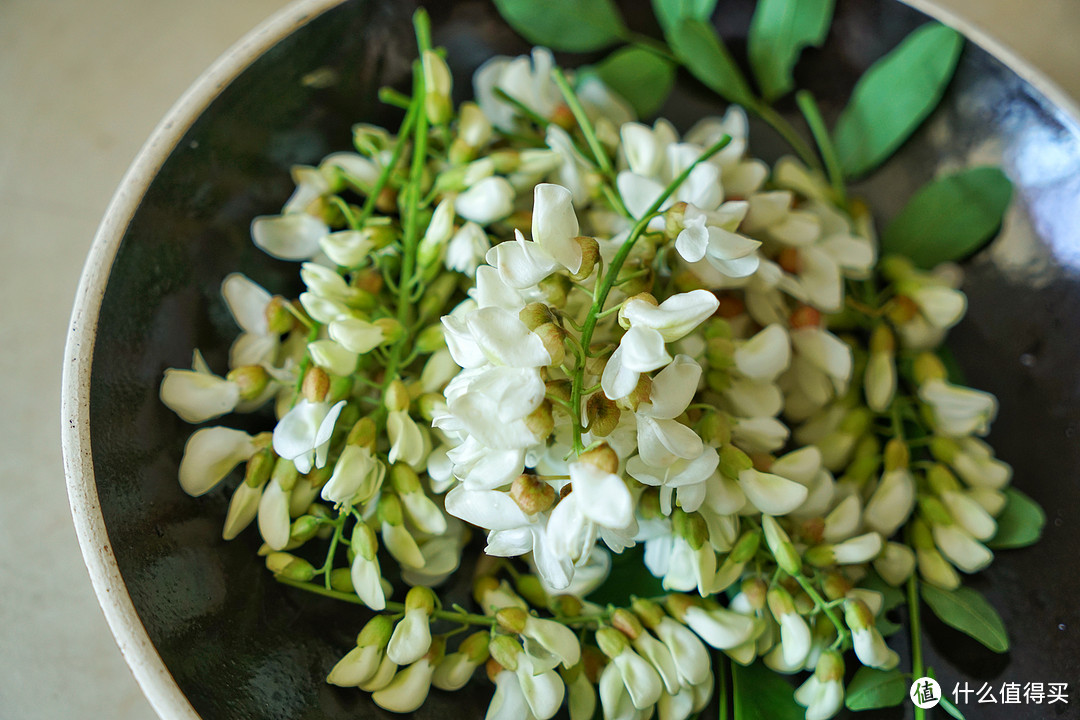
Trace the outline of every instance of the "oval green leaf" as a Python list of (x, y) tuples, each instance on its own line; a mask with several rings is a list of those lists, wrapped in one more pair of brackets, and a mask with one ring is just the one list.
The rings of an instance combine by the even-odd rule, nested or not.
[(617, 42), (627, 31), (617, 8), (611, 0), (566, 0), (558, 2), (547, 0), (495, 0), (496, 7), (505, 20), (520, 34), (531, 43), (562, 51), (579, 52), (598, 50)]
[(928, 23), (915, 30), (891, 52), (872, 65), (856, 84), (851, 99), (839, 117), (834, 130), (834, 142), (845, 174), (849, 177), (861, 176), (887, 159), (922, 122), (937, 105), (955, 69), (963, 41), (958, 32), (938, 23)]
[(930, 585), (922, 584), (922, 598), (938, 618), (948, 625), (972, 637), (994, 652), (1003, 653), (1009, 649), (1009, 641), (1005, 627), (998, 613), (980, 593), (968, 587), (960, 587), (952, 591), (947, 591)]
[(652, 3), (655, 15), (661, 26), (665, 31), (675, 26), (683, 19), (690, 18), (704, 21), (709, 19), (717, 4), (717, 0), (653, 0)]
[(994, 237), (1012, 198), (1012, 184), (998, 167), (976, 167), (938, 178), (920, 188), (888, 226), (882, 236), (882, 251), (906, 255), (918, 266), (929, 269), (945, 261), (958, 260), (976, 251)]
[(767, 668), (762, 662), (758, 661), (747, 667), (731, 662), (734, 720), (803, 720), (806, 711), (794, 701), (794, 689), (782, 676)]
[(1046, 522), (1045, 511), (1031, 498), (1013, 487), (1005, 491), (1007, 501), (1002, 513), (997, 517), (997, 532), (987, 544), (990, 548), (999, 549), (1021, 548), (1031, 545), (1039, 540)]
[(675, 79), (675, 67), (671, 62), (653, 52), (637, 47), (628, 46), (615, 51), (592, 69), (604, 82), (608, 87), (623, 97), (633, 106), (639, 117), (646, 118), (655, 113), (663, 103), (669, 93)]
[(784, 95), (794, 87), (792, 72), (802, 50), (807, 46), (820, 46), (824, 41), (830, 27), (833, 10), (833, 0), (760, 0), (753, 16), (749, 31), (748, 52), (751, 65), (763, 96), (767, 100), (772, 101)]
[(846, 690), (845, 705), (849, 710), (858, 711), (895, 706), (901, 704), (907, 696), (909, 684), (905, 675), (897, 670), (883, 671), (862, 666), (856, 673)]
[(680, 62), (700, 81), (728, 101), (748, 106), (754, 105), (755, 100), (748, 84), (713, 26), (697, 19), (689, 18), (682, 20), (667, 33), (668, 42)]

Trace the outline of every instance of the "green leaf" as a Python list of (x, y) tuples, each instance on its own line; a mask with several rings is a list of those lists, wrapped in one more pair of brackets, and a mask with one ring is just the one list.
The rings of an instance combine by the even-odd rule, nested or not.
[(704, 21), (709, 20), (717, 4), (717, 0), (652, 0), (654, 12), (662, 28), (666, 31), (679, 23), (683, 19), (690, 18)]
[(700, 20), (689, 18), (681, 21), (667, 33), (668, 42), (678, 59), (701, 82), (729, 101), (748, 106), (755, 105), (755, 99), (746, 80), (732, 58), (713, 26)]
[(945, 712), (957, 720), (966, 720), (966, 718), (956, 705), (946, 697), (943, 695), (940, 701), (940, 705)]
[(562, 0), (558, 3), (547, 0), (495, 0), (495, 5), (505, 20), (520, 34), (532, 43), (549, 47), (555, 50), (578, 52), (597, 50), (611, 45), (626, 35), (627, 31), (617, 8), (611, 0)]
[(747, 667), (741, 666), (733, 662), (730, 665), (732, 672), (734, 708), (734, 720), (803, 720), (806, 711), (794, 701), (794, 689), (782, 676), (767, 668), (759, 661)]
[(845, 705), (849, 710), (858, 711), (895, 706), (901, 704), (907, 696), (909, 684), (905, 675), (897, 670), (883, 671), (862, 666), (856, 673), (846, 690)]
[(759, 86), (765, 99), (771, 101), (781, 97), (794, 87), (792, 70), (805, 46), (819, 47), (825, 40), (831, 22), (834, 0), (760, 0), (755, 11), (749, 30), (748, 47), (749, 59)]
[(1031, 545), (1039, 540), (1046, 521), (1045, 513), (1038, 503), (1025, 494), (1014, 488), (1004, 490), (1007, 500), (1005, 507), (997, 519), (997, 531), (987, 544), (990, 548), (999, 549), (1019, 548)]
[(652, 575), (644, 564), (644, 550), (642, 544), (612, 556), (612, 567), (607, 579), (587, 597), (589, 601), (602, 605), (612, 604), (621, 607), (629, 606), (631, 596), (654, 597), (666, 594), (661, 580)]
[(948, 591), (926, 584), (922, 584), (922, 597), (937, 617), (946, 624), (972, 637), (994, 652), (1003, 653), (1009, 649), (1009, 642), (1006, 630), (999, 615), (985, 598), (978, 591), (965, 587), (960, 587), (952, 591)]
[(841, 114), (834, 129), (834, 140), (844, 172), (850, 177), (861, 176), (887, 159), (922, 122), (937, 105), (954, 71), (964, 41), (956, 31), (937, 23), (928, 23), (915, 30), (892, 51), (869, 68), (857, 83), (847, 106)]
[(995, 167), (975, 167), (935, 179), (920, 188), (888, 226), (882, 236), (883, 252), (905, 255), (922, 268), (930, 269), (943, 262), (961, 259), (979, 249), (995, 235), (1011, 200), (1012, 184), (1000, 169)]
[(675, 67), (671, 62), (653, 52), (637, 47), (628, 46), (615, 51), (593, 69), (606, 85), (627, 100), (633, 106), (639, 117), (644, 118), (651, 116), (660, 108), (669, 93), (675, 79)]

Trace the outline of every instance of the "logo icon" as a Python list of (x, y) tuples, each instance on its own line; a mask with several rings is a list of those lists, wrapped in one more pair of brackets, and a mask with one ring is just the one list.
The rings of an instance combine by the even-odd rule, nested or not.
[(939, 685), (934, 679), (927, 677), (923, 677), (917, 679), (911, 686), (909, 692), (909, 696), (914, 705), (921, 709), (926, 709), (934, 707), (939, 704), (941, 697), (941, 690)]

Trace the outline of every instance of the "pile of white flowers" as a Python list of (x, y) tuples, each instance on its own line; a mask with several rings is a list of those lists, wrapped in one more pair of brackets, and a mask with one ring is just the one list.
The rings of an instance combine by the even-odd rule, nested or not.
[[(294, 171), (297, 189), (280, 214), (253, 221), (253, 242), (275, 258), (299, 262), (303, 290), (295, 301), (271, 294), (242, 274), (225, 277), (221, 295), (240, 329), (224, 375), (215, 374), (196, 351), (191, 369), (166, 369), (160, 398), (191, 424), (271, 406), (277, 425), (257, 436), (223, 426), (200, 427), (188, 440), (179, 469), (181, 487), (193, 496), (210, 492), (245, 462), (222, 532), (230, 540), (256, 521), (267, 566), (285, 583), (365, 605), (376, 612), (327, 681), (364, 690), (384, 709), (407, 713), (422, 705), (431, 688), (461, 689), (482, 665), (495, 687), (488, 720), (548, 719), (566, 702), (572, 720), (592, 719), (599, 699), (606, 720), (683, 720), (709, 704), (715, 683), (708, 645), (742, 666), (760, 659), (779, 674), (811, 673), (794, 694), (809, 719), (832, 717), (843, 706), (845, 650), (869, 668), (890, 669), (899, 662), (877, 626), (884, 609), (881, 587), (902, 585), (917, 568), (924, 581), (947, 589), (986, 566), (1010, 471), (981, 440), (997, 410), (993, 395), (952, 384), (935, 350), (967, 308), (955, 266), (924, 273), (899, 256), (878, 260), (872, 220), (859, 205), (839, 206), (825, 180), (789, 157), (771, 167), (747, 155), (747, 116), (735, 106), (722, 118), (704, 118), (683, 136), (663, 118), (647, 126), (595, 78), (583, 78), (572, 92), (547, 51), (489, 61), (474, 75), (475, 104), (450, 105), (450, 75), (440, 55), (425, 47), (403, 127), (397, 136), (375, 126), (356, 126), (354, 151)], [(616, 606), (591, 603), (588, 596), (608, 580), (611, 556), (636, 547), (663, 591)], [(445, 604), (433, 590), (457, 571), (473, 537), (487, 538), (474, 577), (475, 612)]]

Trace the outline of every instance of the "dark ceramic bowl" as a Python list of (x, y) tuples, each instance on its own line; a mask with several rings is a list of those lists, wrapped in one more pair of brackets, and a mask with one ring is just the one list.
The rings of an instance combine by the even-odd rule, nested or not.
[[(254, 558), (255, 533), (226, 544), (219, 535), (228, 497), (223, 488), (196, 500), (182, 493), (175, 478), (188, 427), (158, 402), (157, 388), (165, 367), (186, 365), (193, 347), (203, 348), (212, 366), (221, 366), (234, 329), (217, 295), (222, 276), (238, 268), (276, 291), (291, 292), (297, 283), (295, 266), (273, 260), (254, 248), (247, 232), (252, 216), (277, 211), (291, 190), (288, 168), (349, 146), (351, 122), (395, 123), (396, 117), (375, 99), (379, 86), (403, 84), (412, 52), (410, 0), (312, 0), (292, 6), (243, 41), (200, 80), (159, 127), (118, 190), (96, 238), (80, 285), (67, 349), (63, 417), (66, 467), (75, 522), (97, 594), (122, 650), (154, 707), (165, 718), (388, 718), (361, 693), (327, 686), (324, 674), (351, 645), (363, 611), (277, 585)], [(1068, 103), (1033, 72), (974, 32), (944, 101), (929, 121), (875, 177), (858, 188), (884, 220), (941, 167), (1000, 162), (1016, 187), (1015, 202), (998, 241), (968, 262), (969, 316), (953, 336), (952, 347), (971, 383), (998, 394), (1002, 409), (991, 441), (1015, 470), (1015, 483), (1048, 509), (1045, 539), (1035, 548), (1002, 552), (991, 568), (973, 581), (1002, 613), (1014, 642), (1011, 653), (996, 656), (929, 618), (928, 658), (947, 691), (957, 682), (1072, 682), (1070, 705), (968, 706), (968, 718), (1078, 717), (1080, 674), (1080, 319), (1080, 126)], [(839, 0), (826, 50), (807, 52), (797, 78), (821, 99), (826, 115), (835, 116), (861, 72), (928, 16), (895, 0)], [(431, 1), (436, 43), (447, 46), (462, 97), (472, 71), (493, 53), (520, 54), (528, 48), (483, 0)], [(417, 717), (482, 718), (491, 689), (480, 684), (454, 696), (435, 691)], [(695, 117), (718, 110), (716, 99), (683, 77), (663, 111), (685, 128)], [(719, 26), (740, 55), (753, 4), (750, 0), (728, 0)], [(752, 129), (754, 154), (772, 160), (782, 147), (767, 128)], [(646, 0), (622, 3), (635, 29), (654, 33)], [(321, 90), (300, 83), (302, 76), (322, 67), (334, 70), (340, 82)], [(901, 718), (896, 708), (878, 717)]]

